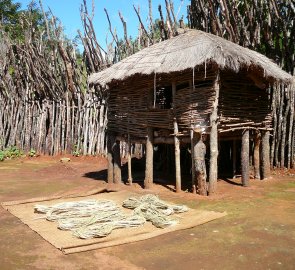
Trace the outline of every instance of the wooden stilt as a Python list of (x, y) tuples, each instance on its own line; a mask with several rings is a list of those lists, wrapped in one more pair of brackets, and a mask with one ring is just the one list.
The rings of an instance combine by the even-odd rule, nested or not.
[(242, 136), (242, 142), (241, 155), (241, 159), (242, 177), (242, 185), (246, 187), (249, 186), (249, 130), (244, 130)]
[(133, 178), (132, 177), (132, 164), (131, 166), (132, 160), (131, 145), (130, 139), (130, 135), (128, 133), (128, 152), (127, 156), (128, 164), (128, 181), (129, 185), (132, 185)]
[[(181, 190), (181, 170), (180, 151), (180, 144), (178, 136), (178, 126), (176, 117), (175, 116), (173, 121), (174, 131), (174, 137), (175, 155), (175, 166), (176, 184), (175, 186), (176, 192), (180, 192)], [(173, 104), (174, 104), (176, 93), (176, 82), (172, 82), (172, 92)], [(174, 110), (174, 105), (173, 108)]]
[(146, 151), (146, 166), (145, 173), (144, 188), (151, 188), (153, 184), (153, 128), (149, 127), (148, 127), (147, 132)]
[(107, 148), (108, 154), (107, 152), (108, 166), (107, 182), (109, 183), (113, 183), (114, 181), (114, 172), (113, 155), (113, 145), (115, 141), (114, 136), (112, 134), (108, 134), (107, 144)]
[(116, 184), (120, 184), (122, 183), (121, 168), (121, 164), (120, 147), (120, 142), (118, 141), (116, 141), (113, 147), (113, 152), (114, 170), (114, 183)]
[(205, 196), (207, 195), (206, 178), (206, 167), (205, 163), (206, 147), (202, 140), (201, 130), (197, 131), (195, 129), (194, 134), (194, 140), (193, 138), (194, 144), (193, 152), (194, 158), (194, 165), (193, 170), (194, 168), (195, 181), (195, 185), (197, 185), (199, 194)]
[(178, 127), (177, 122), (175, 117), (174, 122), (174, 137), (175, 155), (175, 161), (176, 179), (176, 192), (180, 192), (181, 190), (181, 173), (180, 156), (180, 144), (179, 140), (177, 136), (178, 132)]
[(213, 194), (216, 190), (218, 173), (218, 112), (219, 92), (220, 88), (219, 81), (219, 72), (214, 83), (215, 95), (215, 99), (213, 103), (213, 107), (211, 116), (210, 117), (211, 132), (210, 133), (210, 160), (209, 179), (209, 195)]
[[(193, 123), (192, 125), (193, 118), (192, 113), (191, 111), (190, 119), (191, 123), (190, 128), (191, 128), (190, 133), (191, 153), (191, 166), (192, 184), (192, 193), (195, 194), (196, 194), (196, 187), (195, 178), (194, 161), (194, 151), (193, 128)], [(190, 96), (192, 96), (192, 92), (194, 87), (193, 84), (194, 77), (193, 76), (193, 80), (189, 80)]]
[(195, 194), (196, 194), (196, 189), (197, 191), (196, 184), (195, 170), (194, 165), (194, 144), (195, 146), (193, 136), (193, 130), (190, 131), (191, 145), (191, 165), (192, 181), (192, 193)]
[(256, 132), (255, 130), (254, 141), (254, 152), (253, 156), (254, 166), (254, 178), (256, 179), (260, 179), (260, 152), (261, 136), (260, 132), (257, 130)]
[[(145, 173), (144, 188), (148, 189), (152, 188), (153, 182), (153, 153), (154, 155), (153, 149), (154, 131), (152, 127), (147, 127), (146, 151), (146, 164)], [(153, 108), (155, 107), (156, 97), (156, 80), (155, 83), (153, 91), (149, 91), (148, 96), (147, 105), (148, 103), (148, 108)]]
[(270, 134), (269, 131), (262, 131), (262, 140), (261, 159), (261, 179), (265, 179), (270, 177), (270, 153), (269, 138)]
[(236, 172), (237, 156), (237, 141), (235, 140), (233, 140), (232, 151), (232, 159), (233, 175), (233, 179), (237, 178), (236, 177)]

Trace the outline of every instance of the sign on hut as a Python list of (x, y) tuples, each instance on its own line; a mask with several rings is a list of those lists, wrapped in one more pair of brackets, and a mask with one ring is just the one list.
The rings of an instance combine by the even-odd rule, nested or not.
[[(268, 177), (270, 168), (269, 159), (269, 136), (272, 129), (271, 106), (270, 96), (271, 86), (276, 83), (290, 84), (292, 77), (281, 69), (267, 57), (214, 35), (194, 30), (189, 30), (175, 37), (142, 50), (101, 72), (91, 75), (89, 79), (90, 84), (97, 85), (109, 91), (108, 136), (109, 155), (108, 182), (121, 182), (121, 163), (119, 151), (119, 141), (126, 140), (129, 144), (137, 142), (146, 144), (146, 154), (145, 187), (150, 188), (153, 182), (153, 146), (157, 144), (174, 144), (175, 158), (176, 191), (181, 191), (181, 170), (180, 149), (183, 144), (191, 144), (192, 168), (192, 190), (204, 195), (215, 193), (218, 174), (218, 157), (222, 156), (219, 163), (231, 163), (232, 173), (236, 174), (237, 166), (241, 167), (242, 184), (247, 187), (249, 183), (249, 140), (254, 139), (254, 164), (255, 176), (262, 179)], [(209, 155), (209, 171), (207, 174), (204, 157), (206, 150)], [(231, 145), (226, 150), (222, 143), (231, 141)], [(206, 144), (202, 143), (204, 136), (207, 136)], [(131, 179), (131, 164), (129, 164), (129, 176)], [(241, 141), (241, 145), (237, 145), (237, 141)], [(261, 157), (259, 147), (261, 141)], [(239, 151), (241, 159), (237, 159)], [(209, 185), (205, 184), (208, 178)]]

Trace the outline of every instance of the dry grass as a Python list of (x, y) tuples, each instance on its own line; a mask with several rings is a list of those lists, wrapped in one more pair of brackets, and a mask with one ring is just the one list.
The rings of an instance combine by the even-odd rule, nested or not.
[(144, 49), (101, 72), (93, 74), (89, 78), (89, 83), (93, 84), (97, 84), (104, 87), (113, 82), (121, 81), (134, 76), (139, 75), (164, 74), (183, 71), (204, 65), (215, 64), (222, 70), (230, 70), (236, 73), (246, 68), (249, 72), (253, 72), (257, 76), (265, 78), (269, 82), (279, 82), (290, 83), (292, 79), (291, 75), (285, 72), (271, 60), (261, 54), (238, 45), (217, 36), (197, 30), (188, 30), (183, 34)]

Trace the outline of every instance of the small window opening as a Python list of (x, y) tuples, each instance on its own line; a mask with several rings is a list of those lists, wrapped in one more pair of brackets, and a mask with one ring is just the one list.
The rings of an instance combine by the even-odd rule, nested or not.
[(163, 109), (168, 109), (172, 108), (172, 87), (170, 86), (165, 86), (158, 88), (156, 91), (156, 108)]

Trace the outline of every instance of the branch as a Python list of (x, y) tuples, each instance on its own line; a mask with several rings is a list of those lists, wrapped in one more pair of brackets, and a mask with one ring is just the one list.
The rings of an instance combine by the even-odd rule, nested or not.
[(134, 5), (133, 6), (133, 7), (136, 13), (141, 26), (144, 31), (146, 35), (152, 44), (152, 42), (154, 40), (152, 40), (143, 24), (138, 10), (136, 9)]

